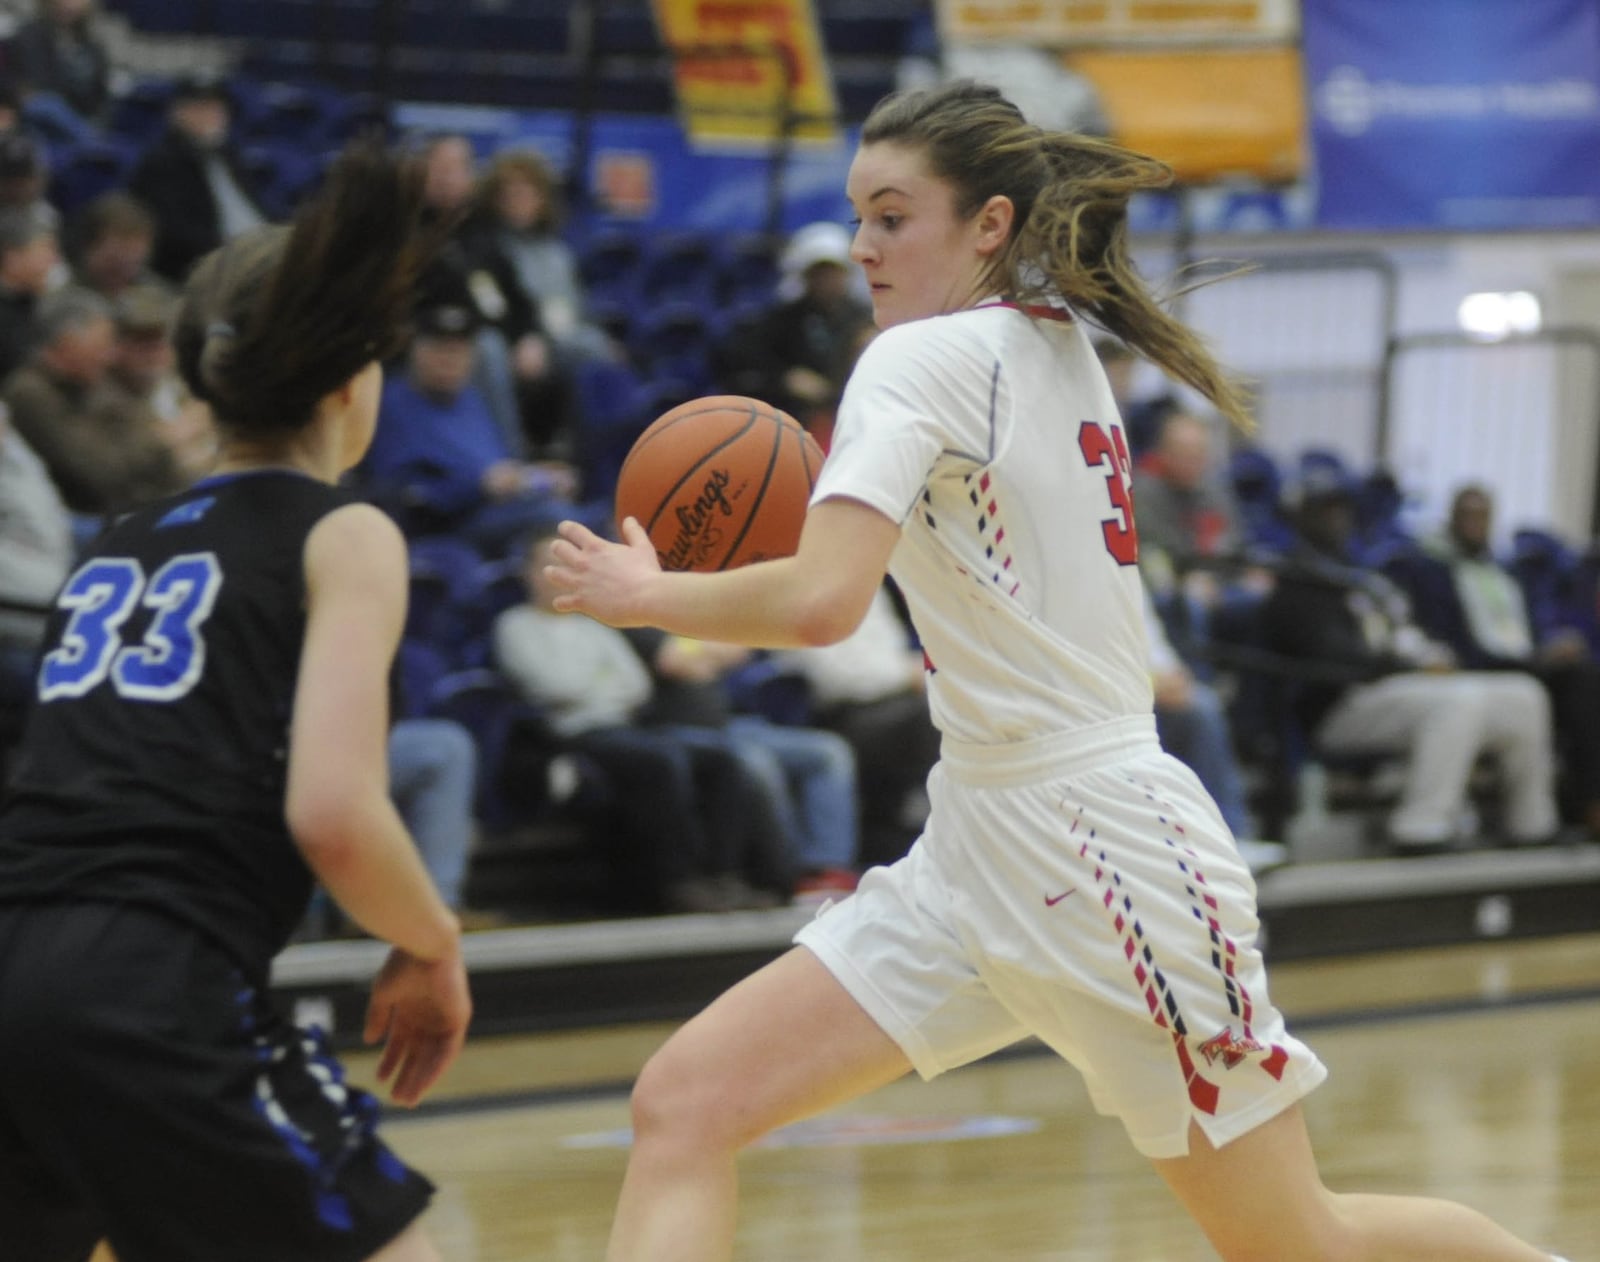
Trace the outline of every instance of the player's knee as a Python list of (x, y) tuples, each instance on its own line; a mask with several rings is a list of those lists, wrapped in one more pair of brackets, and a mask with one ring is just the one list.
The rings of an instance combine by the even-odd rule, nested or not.
[(711, 1146), (736, 1147), (738, 1141), (722, 1123), (729, 1114), (720, 1091), (697, 1058), (680, 1052), (669, 1043), (646, 1062), (633, 1088), (630, 1104), (635, 1141), (695, 1148)]

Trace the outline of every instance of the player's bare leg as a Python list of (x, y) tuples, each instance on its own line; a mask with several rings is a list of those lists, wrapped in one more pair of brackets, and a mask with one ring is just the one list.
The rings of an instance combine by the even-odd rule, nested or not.
[(1204, 1231), (1225, 1262), (1271, 1262), (1292, 1257), (1297, 1262), (1551, 1262), (1551, 1256), (1524, 1243), (1477, 1211), (1448, 1201), (1416, 1197), (1334, 1193), (1324, 1186), (1317, 1170), (1300, 1106), (1296, 1105), (1220, 1150), (1211, 1145), (1198, 1126), (1190, 1126), (1190, 1155), (1152, 1163)]
[(722, 1262), (732, 1256), (736, 1222), (736, 1159), (741, 1148), (774, 1129), (862, 1095), (904, 1075), (911, 1067), (905, 1056), (810, 952), (798, 947), (729, 990), (676, 1033), (646, 1065), (633, 1092), (634, 1142), (608, 1248), (608, 1262)]

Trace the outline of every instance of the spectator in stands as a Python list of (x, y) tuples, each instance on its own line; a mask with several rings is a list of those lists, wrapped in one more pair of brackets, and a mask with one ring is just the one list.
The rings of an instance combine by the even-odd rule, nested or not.
[(1179, 410), (1168, 415), (1161, 425), (1154, 450), (1134, 471), (1134, 490), (1142, 552), (1152, 549), (1163, 553), (1175, 569), (1186, 571), (1199, 562), (1236, 556), (1241, 542), (1235, 506), (1219, 474), (1211, 426), (1202, 418)]
[(16, 78), (26, 92), (54, 93), (86, 120), (95, 120), (103, 113), (110, 96), (111, 61), (108, 53), (91, 26), (95, 0), (39, 0), (37, 15), (18, 30), (10, 43), (11, 65)]
[(718, 348), (718, 377), (731, 392), (757, 397), (787, 412), (811, 429), (829, 432), (845, 378), (859, 350), (859, 334), (872, 326), (872, 312), (853, 287), (850, 232), (840, 225), (820, 221), (801, 228), (790, 239), (780, 259), (783, 280), (778, 301), (750, 333), (740, 333), (738, 343)]
[(1105, 371), (1126, 433), (1131, 455), (1137, 459), (1153, 446), (1163, 420), (1178, 406), (1175, 396), (1165, 387), (1153, 394), (1141, 388), (1140, 375), (1145, 369), (1154, 374), (1158, 371), (1120, 340), (1107, 336), (1095, 339), (1094, 348)]
[(1193, 770), (1215, 802), (1236, 843), (1241, 856), (1255, 874), (1285, 863), (1289, 855), (1284, 844), (1258, 839), (1248, 807), (1226, 709), (1218, 693), (1197, 678), (1175, 650), (1152, 601), (1146, 591), (1145, 619), (1150, 649), (1150, 666), (1157, 730), (1163, 747)]
[(0, 81), (0, 134), (19, 132), (23, 124), (22, 96), (10, 81)]
[(504, 915), (464, 905), (464, 893), (476, 827), (473, 809), (476, 790), (478, 758), (476, 745), (467, 729), (453, 720), (438, 718), (400, 718), (390, 727), (388, 753), (391, 793), (443, 901), (456, 913), (466, 931), (497, 927), (505, 923)]
[(184, 483), (190, 482), (210, 471), (217, 454), (218, 437), (209, 406), (193, 396), (177, 371), (171, 329), (178, 299), (162, 284), (140, 284), (123, 291), (114, 303), (115, 349), (108, 379), (114, 390), (121, 393), (129, 410), (144, 408), (154, 417), (158, 434), (169, 445)]
[(115, 354), (115, 333), (111, 310), (104, 300), (84, 292), (66, 290), (51, 295), (41, 303), (38, 316), (39, 342), (27, 362), (8, 379), (2, 392), (15, 427), (44, 462), (69, 509), (84, 515), (113, 513), (178, 490), (185, 482), (170, 448), (157, 430), (158, 423), (146, 407), (131, 405), (107, 380)]
[(75, 282), (114, 303), (132, 286), (166, 287), (149, 267), (156, 240), (156, 220), (140, 201), (124, 191), (116, 190), (101, 195), (83, 207), (69, 225), (68, 248)]
[(924, 786), (940, 752), (940, 737), (931, 720), (925, 688), (925, 663), (921, 650), (913, 646), (909, 630), (887, 585), (878, 592), (858, 629), (837, 644), (789, 651), (783, 660), (807, 682), (815, 725), (840, 734), (849, 742), (856, 759), (861, 822), (860, 865), (893, 862), (904, 854), (919, 829), (928, 806)]
[(1456, 491), (1445, 532), (1425, 545), (1439, 569), (1413, 567), (1409, 593), (1423, 629), (1450, 646), (1463, 668), (1525, 672), (1540, 680), (1549, 696), (1562, 759), (1563, 815), (1600, 836), (1600, 665), (1592, 659), (1585, 633), (1574, 625), (1535, 626), (1517, 579), (1494, 555), (1492, 547), (1493, 499), (1487, 488), (1472, 483)]
[(539, 305), (523, 286), (514, 267), (500, 247), (491, 222), (477, 203), (477, 162), (469, 139), (454, 134), (433, 137), (422, 150), (426, 174), (425, 196), (432, 215), (455, 223), (450, 237), (423, 278), (421, 303), (470, 304), (479, 320), (479, 384), (513, 451), (548, 447), (568, 416), (568, 386), (545, 333)]
[(1174, 409), (1162, 420), (1154, 449), (1134, 467), (1133, 492), (1139, 535), (1140, 569), (1152, 593), (1162, 605), (1182, 597), (1178, 610), (1189, 641), (1198, 645), (1213, 633), (1226, 637), (1232, 632), (1230, 626), (1213, 627), (1215, 620), (1236, 621), (1255, 608), (1270, 586), (1270, 577), (1260, 568), (1242, 566), (1243, 541), (1237, 509), (1215, 454), (1212, 425), (1192, 413)]
[[(456, 915), (464, 932), (503, 927), (508, 919), (503, 913), (465, 906), (464, 893), (477, 826), (474, 814), (478, 760), (477, 746), (466, 728), (453, 720), (431, 717), (399, 717), (390, 728), (387, 753), (391, 796), (441, 897)], [(305, 921), (307, 937), (361, 937), (365, 933), (337, 909), (322, 889), (315, 893)]]
[(1297, 718), (1316, 750), (1335, 755), (1402, 754), (1408, 762), (1400, 801), (1386, 823), (1390, 840), (1403, 851), (1451, 845), (1464, 829), (1469, 778), (1480, 754), (1496, 754), (1501, 785), (1503, 834), (1516, 844), (1549, 840), (1559, 828), (1553, 790), (1550, 709), (1544, 692), (1533, 679), (1517, 674), (1459, 670), (1448, 647), (1430, 639), (1412, 622), (1404, 594), (1381, 575), (1352, 565), (1348, 549), (1355, 525), (1353, 495), (1344, 479), (1310, 469), (1291, 493), (1298, 540), (1262, 613), (1267, 647), (1318, 668), (1317, 680), (1300, 685), (1294, 702)]
[(22, 130), (0, 131), (0, 208), (12, 207), (46, 206), (45, 198), (49, 180), (49, 168), (35, 141)]
[(495, 658), (500, 669), (527, 699), (544, 708), (561, 743), (595, 761), (617, 786), (614, 801), (628, 843), (622, 883), (643, 882), (652, 901), (670, 912), (714, 911), (776, 906), (788, 895), (791, 880), (778, 817), (761, 781), (752, 780), (732, 751), (685, 740), (669, 729), (637, 726), (636, 719), (653, 701), (652, 677), (623, 632), (588, 618), (554, 612), (555, 589), (545, 576), (554, 534), (536, 536), (528, 548), (525, 578), (530, 600), (503, 612), (494, 626)]
[(167, 129), (138, 162), (129, 179), (128, 190), (152, 212), (158, 230), (151, 265), (163, 278), (181, 283), (196, 260), (218, 246), (269, 219), (249, 187), (230, 139), (233, 105), (222, 80), (197, 74), (179, 81), (169, 106)]
[(570, 497), (577, 483), (571, 467), (557, 462), (530, 463), (515, 457), (473, 379), (479, 321), (476, 309), (465, 305), (429, 305), (419, 310), (405, 370), (389, 377), (384, 386), (375, 437), (361, 473), (379, 498), (392, 504), (410, 530), (455, 530), (491, 551), (524, 533), (550, 524), (571, 512)]
[[(41, 608), (50, 605), (75, 559), (70, 516), (42, 461), (0, 413), (0, 600)], [(35, 650), (44, 629), (44, 614), (0, 607), (0, 708), (14, 716), (32, 694)]]
[(24, 362), (37, 339), (36, 318), (38, 303), (53, 286), (60, 262), (55, 213), (47, 206), (39, 205), (0, 208), (0, 383)]
[(524, 290), (537, 301), (544, 325), (560, 362), (570, 365), (590, 359), (619, 360), (625, 352), (604, 329), (586, 319), (584, 289), (575, 253), (561, 235), (563, 210), (559, 181), (546, 159), (531, 149), (503, 151), (494, 158), (484, 184), (482, 199), (495, 230), (497, 243), (513, 266)]
[(779, 725), (757, 715), (734, 712), (729, 676), (752, 662), (752, 651), (736, 645), (704, 642), (666, 634), (654, 628), (639, 628), (626, 633), (650, 668), (656, 686), (653, 703), (645, 716), (649, 723), (663, 726), (697, 747), (712, 747), (732, 752), (749, 774), (764, 786), (782, 821), (797, 876), (796, 895), (807, 900), (854, 890), (857, 878), (858, 830), (856, 767), (852, 748), (840, 735), (820, 729)]

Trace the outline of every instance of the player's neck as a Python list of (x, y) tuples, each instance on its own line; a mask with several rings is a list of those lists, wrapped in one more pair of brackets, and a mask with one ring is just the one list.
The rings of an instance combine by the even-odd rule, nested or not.
[(339, 482), (342, 469), (335, 453), (307, 447), (299, 443), (267, 443), (236, 439), (223, 442), (218, 461), (212, 471), (213, 475), (270, 470), (292, 471), (331, 484)]
[(329, 484), (337, 484), (350, 463), (346, 451), (346, 427), (341, 416), (320, 412), (317, 416), (302, 427), (263, 434), (242, 432), (222, 423), (220, 455), (214, 472), (219, 474), (268, 470), (287, 470), (297, 472)]

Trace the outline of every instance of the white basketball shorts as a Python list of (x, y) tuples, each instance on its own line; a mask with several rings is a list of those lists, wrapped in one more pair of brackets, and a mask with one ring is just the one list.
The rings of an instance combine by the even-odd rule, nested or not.
[(948, 741), (930, 782), (931, 812), (924, 834), (903, 861), (867, 872), (855, 894), (820, 914), (796, 935), (903, 1050), (924, 1079), (966, 1064), (1032, 1033), (1082, 1071), (1096, 1109), (1120, 1119), (1138, 1150), (1152, 1159), (1186, 1154), (1191, 1120), (1219, 1147), (1282, 1111), (1322, 1082), (1327, 1071), (1310, 1050), (1290, 1036), (1269, 998), (1257, 937), (1254, 883), (1215, 807), (1191, 771), (1159, 748), (1151, 718), (1137, 717), (1017, 744), (978, 747)]

